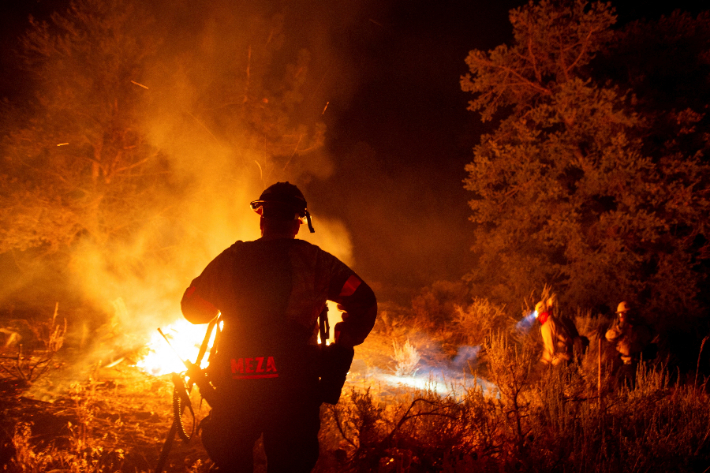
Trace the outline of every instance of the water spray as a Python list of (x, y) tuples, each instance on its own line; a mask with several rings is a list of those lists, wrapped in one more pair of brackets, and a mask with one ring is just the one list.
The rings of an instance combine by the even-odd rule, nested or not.
[(534, 310), (527, 314), (523, 319), (516, 323), (515, 327), (517, 331), (523, 334), (527, 334), (532, 327), (534, 321), (538, 318), (539, 314), (536, 310)]

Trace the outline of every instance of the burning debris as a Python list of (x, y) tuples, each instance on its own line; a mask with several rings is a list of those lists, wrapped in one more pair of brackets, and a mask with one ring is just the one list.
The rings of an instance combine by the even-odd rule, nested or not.
[[(475, 464), (482, 470), (512, 463), (531, 454), (542, 466), (546, 460), (535, 456), (537, 451), (546, 451), (534, 438), (563, 443), (567, 437), (578, 438), (580, 428), (592, 439), (602, 414), (597, 409), (595, 385), (591, 397), (584, 389), (584, 373), (569, 369), (537, 378), (534, 374), (519, 386), (511, 373), (521, 373), (531, 369), (523, 363), (536, 362), (536, 356), (515, 357), (512, 344), (504, 354), (502, 346), (461, 346), (448, 363), (437, 362), (414, 341), (397, 345), (410, 359), (396, 358), (390, 336), (378, 332), (354, 361), (341, 403), (323, 411), (322, 432), (323, 457), (320, 471), (344, 471), (357, 465), (383, 462), (381, 471), (405, 461), (420, 465), (446, 464), (450, 466)], [(10, 428), (3, 440), (8, 452), (3, 461), (14, 471), (48, 471), (82, 464), (85, 472), (121, 471), (132, 472), (154, 471), (174, 417), (172, 410), (173, 384), (167, 373), (186, 370), (175, 354), (156, 330), (148, 351), (130, 367), (129, 358), (111, 368), (98, 366), (87, 380), (66, 382), (67, 388), (45, 401), (30, 397), (29, 392), (3, 384), (1, 421)], [(652, 371), (639, 378), (640, 388), (653, 392), (653, 403), (639, 409), (640, 395), (603, 389), (604, 396), (614, 396), (615, 407), (604, 415), (614, 417), (617, 426), (632, 419), (657, 415), (659, 402), (673, 415), (670, 427), (695, 449), (700, 444), (702, 429), (696, 430), (688, 412), (702, 421), (707, 418), (706, 394), (676, 389), (676, 396), (685, 403), (682, 412), (668, 395), (653, 388), (658, 383)], [(207, 472), (211, 464), (199, 441), (175, 441), (165, 459), (164, 471)], [(205, 332), (197, 333), (194, 326), (176, 322), (161, 329), (182, 358), (195, 360)], [(537, 411), (551, 408), (543, 403), (559, 397), (576, 401), (565, 403), (560, 425), (573, 424), (574, 432), (563, 429), (550, 438), (547, 424), (538, 424)], [(495, 350), (497, 387), (469, 370), (484, 363), (489, 350)], [(185, 419), (187, 431), (207, 415), (207, 407), (196, 389), (189, 395), (196, 419)], [(393, 366), (379, 362), (383, 353), (391, 362), (397, 359), (408, 364), (409, 372), (395, 374)], [(524, 440), (528, 432), (533, 439), (527, 454), (514, 450), (520, 434)], [(535, 402), (515, 405), (516, 385)], [(608, 465), (605, 455), (625, 454), (606, 452), (594, 467)], [(47, 380), (57, 383), (58, 377), (36, 379), (38, 388)], [(628, 431), (611, 429), (606, 435), (628, 435)], [(510, 448), (505, 454), (495, 449), (502, 444)], [(73, 376), (64, 363), (64, 376)], [(519, 435), (515, 418), (522, 422)], [(633, 441), (643, 443), (648, 435), (644, 436)], [(596, 379), (597, 371), (590, 371), (590, 378)], [(470, 452), (478, 452), (475, 462)], [(3, 358), (4, 367), (11, 360)]]
[[(196, 360), (207, 329), (207, 325), (193, 325), (183, 319), (179, 319), (160, 333), (157, 329), (146, 346), (148, 354), (137, 362), (136, 366), (144, 372), (153, 376), (158, 376), (185, 371), (185, 365), (181, 359)], [(208, 360), (204, 359), (201, 368), (206, 368)], [(214, 334), (210, 341), (210, 348), (214, 340)], [(165, 340), (169, 340), (170, 346)]]

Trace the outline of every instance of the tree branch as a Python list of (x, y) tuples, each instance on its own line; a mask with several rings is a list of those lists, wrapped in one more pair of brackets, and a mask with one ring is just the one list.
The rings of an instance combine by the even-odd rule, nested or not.
[(545, 87), (528, 79), (511, 67), (493, 63), (492, 61), (474, 57), (474, 60), (485, 67), (507, 72), (508, 74), (516, 77), (520, 80), (519, 84), (528, 86), (528, 87), (532, 88), (545, 95), (552, 95), (551, 91)]

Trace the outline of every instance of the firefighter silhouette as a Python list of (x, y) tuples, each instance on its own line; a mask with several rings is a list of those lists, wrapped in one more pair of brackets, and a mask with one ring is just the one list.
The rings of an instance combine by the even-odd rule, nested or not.
[[(318, 433), (320, 425), (319, 410), (322, 402), (336, 403), (353, 357), (353, 347), (363, 342), (373, 327), (377, 311), (376, 297), (369, 286), (351, 269), (332, 255), (312, 244), (295, 238), (305, 219), (310, 230), (314, 232), (305, 198), (297, 187), (287, 182), (279, 182), (269, 187), (250, 206), (260, 217), (261, 238), (253, 241), (238, 241), (218, 255), (191, 284), (182, 298), (183, 315), (191, 323), (207, 323), (220, 312), (224, 324), (209, 369), (217, 394), (211, 413), (202, 425), (202, 440), (214, 464), (214, 471), (249, 472), (253, 470), (252, 452), (254, 444), (262, 434), (269, 472), (307, 472), (313, 470), (319, 454)], [(317, 344), (318, 319), (328, 300), (334, 301), (344, 308), (343, 320), (335, 326), (336, 342), (324, 349)]]

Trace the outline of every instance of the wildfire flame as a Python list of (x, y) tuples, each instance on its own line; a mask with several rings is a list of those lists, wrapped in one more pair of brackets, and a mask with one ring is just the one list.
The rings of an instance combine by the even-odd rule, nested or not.
[[(143, 359), (136, 363), (137, 367), (145, 373), (155, 376), (160, 376), (172, 373), (177, 373), (187, 370), (182, 360), (195, 361), (207, 329), (207, 324), (194, 325), (181, 318), (162, 331), (170, 341), (170, 346), (157, 330), (152, 335), (146, 346), (149, 352)], [(333, 340), (333, 326), (340, 320), (341, 312), (337, 307), (336, 303), (328, 301), (329, 312), (328, 316), (331, 328), (330, 339), (326, 342), (330, 344)], [(208, 351), (214, 341), (215, 333), (213, 333), (208, 344)], [(201, 364), (201, 369), (209, 365), (205, 356)]]
[[(139, 369), (150, 375), (157, 376), (185, 371), (186, 367), (181, 360), (195, 361), (207, 329), (207, 324), (195, 325), (183, 319), (179, 319), (162, 331), (170, 341), (170, 346), (156, 329), (147, 345), (149, 354), (135, 364)], [(201, 368), (205, 368), (208, 364), (205, 356), (201, 364)], [(214, 340), (214, 332), (207, 346), (211, 347)]]
[[(186, 368), (182, 360), (195, 361), (204, 339), (208, 324), (194, 325), (181, 318), (162, 330), (171, 343), (169, 344), (156, 329), (146, 346), (149, 353), (135, 365), (146, 374), (154, 376), (183, 372)], [(466, 379), (460, 375), (460, 370), (440, 370), (435, 372), (428, 369), (426, 374), (406, 376), (398, 376), (382, 373), (377, 371), (369, 375), (371, 381), (378, 381), (393, 387), (407, 387), (415, 389), (433, 390), (441, 395), (460, 397), (474, 384), (479, 385), (487, 394), (495, 393), (497, 389), (495, 385), (482, 378), (475, 377)], [(329, 303), (331, 325), (335, 323), (340, 314), (334, 303)], [(530, 313), (524, 320), (531, 322), (538, 314)], [(208, 351), (214, 342), (215, 330), (208, 343)], [(208, 362), (206, 357), (202, 360), (201, 368), (206, 368)]]

